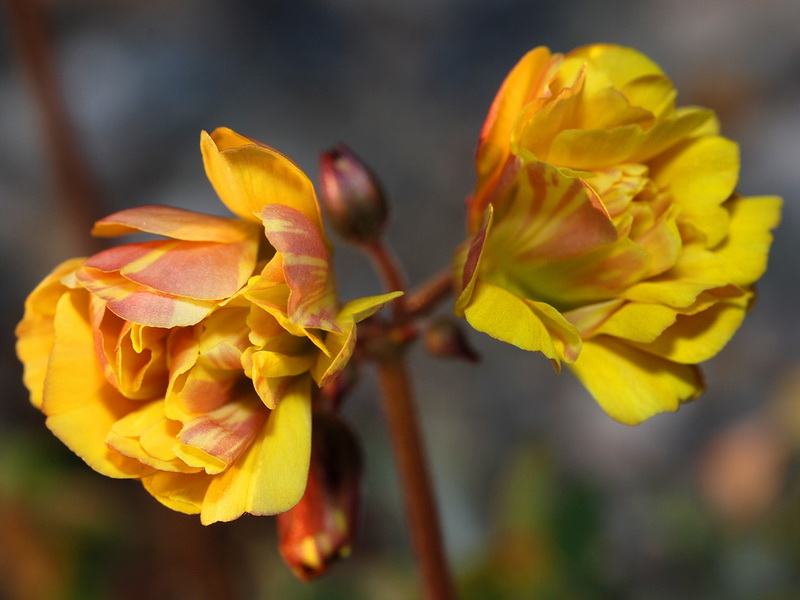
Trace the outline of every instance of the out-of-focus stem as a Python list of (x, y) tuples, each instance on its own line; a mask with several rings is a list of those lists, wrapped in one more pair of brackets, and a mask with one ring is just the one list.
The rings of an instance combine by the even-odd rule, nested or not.
[(60, 91), (52, 47), (50, 25), (46, 9), (40, 0), (5, 0), (10, 26), (19, 60), (28, 79), (41, 120), (45, 145), (50, 155), (56, 197), (63, 210), (62, 218), (66, 219), (75, 230), (76, 238), (90, 240), (84, 235), (91, 223), (99, 217), (99, 196), (82, 153), (76, 145), (72, 127)]
[[(382, 278), (385, 291), (402, 291), (406, 290), (406, 283), (405, 278), (399, 265), (392, 252), (381, 239), (379, 239), (368, 244), (362, 246), (375, 265), (376, 270)], [(406, 299), (402, 296), (392, 301), (392, 308), (395, 320), (399, 320), (406, 311)]]
[(411, 292), (406, 297), (406, 309), (408, 317), (416, 317), (425, 315), (449, 295), (453, 292), (453, 283), (452, 274), (449, 269), (436, 275)]
[(426, 598), (430, 600), (455, 600), (456, 594), (445, 556), (436, 506), (413, 401), (413, 395), (402, 348), (398, 347), (377, 358), (379, 380), (384, 400), (384, 407), (390, 430), (411, 532), (412, 543), (421, 574)]

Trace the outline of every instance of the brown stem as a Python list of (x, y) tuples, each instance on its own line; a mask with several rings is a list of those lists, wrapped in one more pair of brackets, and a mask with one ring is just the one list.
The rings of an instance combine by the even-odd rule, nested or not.
[(85, 235), (92, 222), (99, 217), (99, 196), (82, 153), (78, 150), (70, 120), (64, 105), (58, 82), (51, 40), (51, 30), (47, 12), (40, 0), (5, 0), (11, 28), (18, 56), (31, 88), (41, 118), (45, 144), (50, 156), (57, 199), (64, 214), (59, 216), (68, 221), (75, 230), (77, 239), (91, 239)]
[(398, 347), (377, 359), (378, 373), (384, 401), (384, 406), (393, 444), (411, 532), (412, 543), (423, 581), (425, 596), (428, 600), (452, 600), (457, 598), (446, 560), (435, 502), (414, 407), (411, 387), (402, 349)]
[(431, 310), (441, 301), (453, 292), (453, 283), (452, 274), (448, 269), (433, 277), (411, 292), (406, 297), (406, 310), (409, 317), (421, 316), (428, 313)]
[[(406, 290), (406, 282), (401, 269), (393, 254), (383, 241), (380, 239), (363, 246), (366, 252), (373, 262), (377, 271), (381, 277), (383, 281), (385, 291), (389, 292)], [(404, 314), (406, 309), (405, 302), (405, 298), (401, 296), (393, 301), (392, 307), (396, 321)]]

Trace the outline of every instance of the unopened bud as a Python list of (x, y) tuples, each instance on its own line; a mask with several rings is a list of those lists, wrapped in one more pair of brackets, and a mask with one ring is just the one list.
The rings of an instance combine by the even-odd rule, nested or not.
[(426, 350), (432, 355), (449, 358), (456, 358), (472, 362), (478, 362), (479, 356), (470, 345), (459, 323), (453, 319), (446, 317), (440, 317), (434, 321), (427, 327), (424, 337)]
[(305, 581), (323, 574), (334, 561), (349, 556), (356, 529), (360, 507), (362, 464), (361, 453), (357, 440), (345, 423), (335, 414), (316, 410), (313, 416), (311, 462), (306, 490), (301, 500), (294, 508), (277, 516), (279, 549), (284, 560), (298, 578)]
[(332, 225), (343, 238), (353, 243), (366, 243), (374, 240), (382, 234), (387, 220), (388, 210), (384, 195), (376, 176), (364, 163), (342, 143), (321, 154), (320, 161), (321, 200)]

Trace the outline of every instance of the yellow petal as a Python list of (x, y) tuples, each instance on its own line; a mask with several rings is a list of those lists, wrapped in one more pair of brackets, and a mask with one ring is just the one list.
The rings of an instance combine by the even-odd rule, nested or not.
[(26, 300), (24, 316), (15, 331), (18, 340), (16, 346), (17, 355), (23, 366), (23, 381), (30, 393), (30, 401), (37, 408), (41, 407), (44, 382), (48, 364), (54, 341), (54, 326), (53, 321), (58, 300), (68, 289), (59, 281), (65, 275), (72, 272), (81, 265), (84, 259), (76, 258), (60, 264), (33, 290)]
[(569, 362), (575, 359), (580, 352), (581, 340), (575, 328), (557, 311), (550, 305), (521, 298), (497, 286), (479, 280), (475, 286), (471, 300), (464, 310), (465, 316), (472, 327), (491, 336), (526, 350), (542, 352), (545, 356), (555, 361), (565, 360)]
[(207, 176), (224, 204), (235, 214), (248, 221), (259, 222), (262, 209), (267, 205), (275, 203), (289, 206), (305, 215), (321, 232), (322, 222), (312, 183), (299, 167), (279, 152), (225, 128), (218, 128), (210, 135), (205, 132), (201, 133), (201, 149)]
[(681, 403), (695, 398), (701, 394), (704, 388), (701, 373), (695, 366), (681, 365), (645, 352), (608, 336), (600, 336), (585, 342), (580, 355), (569, 367), (610, 417), (624, 424), (635, 425), (660, 412), (676, 411)]
[(690, 315), (679, 315), (674, 325), (665, 330), (658, 338), (649, 343), (637, 345), (642, 349), (678, 363), (691, 364), (702, 362), (716, 355), (727, 343), (740, 326), (747, 311), (752, 295), (742, 294), (737, 298), (733, 298), (718, 302), (706, 310)]
[(47, 417), (46, 424), (59, 439), (96, 471), (111, 477), (138, 477), (152, 470), (137, 460), (126, 457), (106, 445), (106, 438), (114, 423), (140, 406), (138, 402), (127, 400), (107, 382), (95, 352), (95, 342), (87, 317), (88, 294), (82, 290), (70, 290), (59, 299), (54, 320), (55, 340), (44, 384), (44, 397), (41, 409)]
[(159, 400), (144, 404), (116, 422), (111, 428), (106, 439), (107, 444), (122, 454), (161, 471), (194, 472), (199, 469), (189, 467), (177, 457), (172, 449), (181, 427), (181, 423), (167, 419), (164, 414), (164, 402)]
[(157, 472), (141, 479), (142, 483), (147, 491), (157, 500), (172, 510), (188, 514), (197, 514), (201, 512), (202, 504), (212, 477), (204, 472), (194, 473)]
[(201, 520), (203, 524), (236, 519), (244, 513), (259, 515), (270, 515), (286, 511), (299, 501), (305, 489), (309, 467), (311, 435), (310, 380), (302, 377), (292, 385), (260, 431), (258, 435), (246, 452), (225, 471), (213, 477), (203, 502)]
[(629, 302), (624, 304), (597, 328), (593, 331), (593, 335), (605, 334), (631, 341), (644, 342), (653, 342), (669, 327), (674, 324), (678, 316), (676, 310), (670, 307), (654, 304), (648, 304)]
[(679, 219), (690, 223), (707, 236), (707, 247), (714, 247), (723, 240), (728, 230), (728, 212), (720, 206), (732, 195), (738, 179), (739, 165), (738, 144), (719, 136), (706, 136), (679, 144), (651, 162), (651, 176), (654, 181), (669, 192), (680, 209)]

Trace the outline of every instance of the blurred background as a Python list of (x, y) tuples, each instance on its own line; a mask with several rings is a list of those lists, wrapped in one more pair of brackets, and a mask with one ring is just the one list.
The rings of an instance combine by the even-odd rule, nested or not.
[[(709, 391), (698, 401), (632, 429), (610, 420), (568, 373), (556, 375), (547, 361), (470, 332), (483, 363), (477, 367), (412, 353), (415, 381), (449, 553), (465, 598), (796, 599), (800, 583), (800, 325), (797, 315), (800, 220), (800, 4), (795, 0), (563, 0), (294, 0), (290, 2), (245, 0), (51, 0), (44, 3), (57, 81), (74, 134), (61, 140), (72, 156), (85, 156), (91, 176), (76, 200), (65, 199), (58, 183), (48, 128), (20, 51), (36, 37), (7, 10), (0, 12), (0, 274), (3, 284), (0, 309), (0, 599), (413, 598), (417, 589), (391, 455), (373, 377), (367, 374), (344, 410), (367, 451), (366, 506), (361, 535), (350, 558), (310, 586), (294, 581), (277, 554), (273, 520), (249, 517), (203, 529), (196, 517), (174, 514), (151, 499), (136, 482), (107, 480), (91, 471), (48, 433), (22, 385), (12, 336), (26, 295), (57, 262), (93, 251), (88, 234), (93, 219), (122, 208), (159, 202), (218, 214), (223, 211), (204, 175), (198, 145), (200, 131), (224, 125), (269, 144), (291, 157), (315, 180), (318, 153), (342, 140), (368, 161), (384, 180), (394, 210), (389, 235), (413, 285), (443, 268), (464, 235), (463, 202), (473, 183), (473, 152), (486, 111), (503, 77), (526, 50), (541, 44), (559, 52), (597, 41), (635, 46), (659, 63), (679, 89), (678, 104), (700, 104), (718, 110), (724, 134), (742, 144), (741, 193), (783, 195), (786, 206), (756, 306), (733, 341), (705, 367)], [(364, 257), (339, 243), (335, 261), (343, 299), (380, 292), (379, 283)], [(76, 179), (75, 165), (60, 165)], [(5, 0), (3, 9), (27, 3)]]

